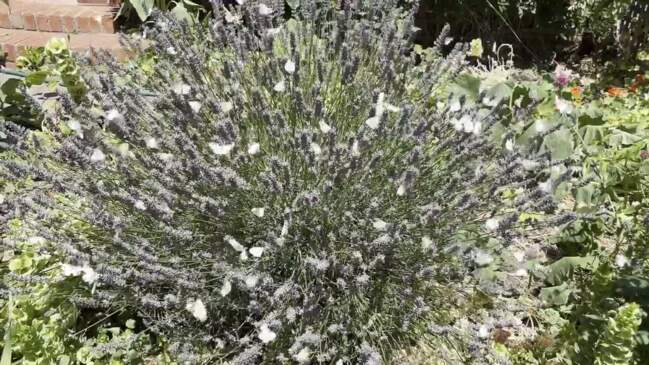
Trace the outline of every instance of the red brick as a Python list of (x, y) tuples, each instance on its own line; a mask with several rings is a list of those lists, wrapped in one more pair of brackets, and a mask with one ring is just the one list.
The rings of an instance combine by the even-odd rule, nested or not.
[(58, 15), (52, 15), (49, 17), (49, 21), (50, 31), (55, 32), (62, 32), (63, 30), (63, 26), (61, 17)]
[(4, 13), (0, 13), (0, 28), (11, 28), (9, 15), (10, 14), (2, 12)]
[(115, 22), (112, 15), (103, 15), (101, 19), (101, 31), (105, 33), (114, 33), (115, 31)]
[(24, 28), (26, 30), (37, 30), (36, 21), (36, 20), (33, 14), (26, 14), (23, 16)]
[(50, 30), (49, 20), (49, 16), (45, 14), (37, 14), (36, 16), (35, 14), (37, 30), (38, 29), (40, 31), (44, 31), (49, 32)]
[(65, 32), (69, 33), (73, 33), (77, 31), (76, 19), (75, 19), (74, 15), (66, 14), (62, 16), (61, 15), (62, 25), (62, 31)]
[(93, 31), (93, 25), (94, 21), (93, 21), (92, 17), (87, 16), (87, 14), (83, 14), (86, 12), (82, 12), (75, 17), (77, 24), (77, 31), (81, 33), (92, 33)]

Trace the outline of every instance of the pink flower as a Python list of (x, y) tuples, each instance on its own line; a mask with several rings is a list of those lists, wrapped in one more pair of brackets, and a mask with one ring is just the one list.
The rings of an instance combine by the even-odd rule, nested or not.
[(554, 72), (554, 81), (556, 86), (561, 87), (565, 87), (570, 82), (572, 77), (572, 73), (570, 70), (559, 64), (558, 64)]

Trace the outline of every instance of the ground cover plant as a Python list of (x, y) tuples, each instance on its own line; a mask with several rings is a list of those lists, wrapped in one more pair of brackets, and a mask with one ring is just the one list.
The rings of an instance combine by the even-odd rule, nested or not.
[[(2, 124), (3, 140), (11, 149), (2, 156), (1, 169), (3, 189), (14, 193), (2, 203), (3, 221), (22, 228), (12, 235), (5, 233), (3, 243), (18, 255), (10, 268), (18, 282), (38, 280), (27, 243), (36, 241), (38, 253), (62, 258), (63, 264), (48, 268), (58, 281), (76, 280), (79, 285), (64, 300), (87, 312), (124, 313), (135, 317), (126, 327), (168, 342), (168, 349), (180, 362), (235, 363), (287, 362), (360, 363), (390, 362), (400, 348), (415, 345), (423, 335), (449, 325), (455, 299), (465, 295), (465, 289), (478, 283), (484, 292), (496, 296), (511, 291), (511, 273), (520, 269), (501, 258), (504, 251), (524, 245), (528, 236), (572, 222), (577, 214), (561, 214), (550, 195), (573, 176), (569, 159), (552, 159), (553, 155), (490, 143), (493, 129), (504, 113), (499, 104), (467, 104), (465, 98), (443, 98), (443, 84), (461, 72), (467, 49), (461, 45), (444, 58), (437, 48), (425, 63), (413, 51), (413, 14), (391, 2), (351, 3), (339, 8), (328, 3), (302, 1), (290, 21), (284, 21), (282, 9), (254, 2), (238, 8), (218, 8), (207, 32), (197, 31), (188, 24), (162, 15), (151, 30), (158, 60), (149, 84), (155, 97), (146, 96), (121, 81), (129, 69), (107, 60), (109, 71), (88, 76), (88, 104), (78, 105), (70, 98), (63, 100), (64, 112), (44, 122), (44, 133), (26, 133), (10, 123)], [(480, 362), (490, 351), (487, 339), (492, 328), (464, 319), (475, 340), (462, 362)], [(6, 279), (5, 303), (13, 303), (17, 284)], [(522, 122), (527, 114), (522, 110), (517, 116)], [(551, 176), (548, 167), (561, 172)]]

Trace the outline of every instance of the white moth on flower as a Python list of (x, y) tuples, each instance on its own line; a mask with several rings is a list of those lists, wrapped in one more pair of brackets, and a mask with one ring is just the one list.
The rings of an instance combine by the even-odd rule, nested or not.
[(538, 188), (542, 191), (549, 193), (552, 191), (552, 185), (553, 187), (552, 180), (550, 179), (547, 180), (538, 184)]
[(258, 338), (265, 344), (269, 343), (275, 340), (277, 336), (275, 332), (273, 332), (266, 324), (262, 324), (259, 329)]
[(287, 73), (292, 74), (296, 71), (296, 66), (295, 62), (291, 60), (287, 60), (284, 66), (284, 69)]
[(93, 284), (99, 278), (99, 274), (98, 274), (90, 267), (86, 264), (83, 266), (78, 266), (66, 264), (62, 264), (61, 267), (63, 276), (77, 276), (81, 275), (83, 281), (89, 284)]
[(106, 115), (106, 119), (109, 121), (123, 121), (124, 119), (123, 115), (117, 110), (115, 109), (111, 109)]
[(368, 127), (374, 130), (375, 129), (377, 129), (380, 123), (380, 117), (376, 116), (372, 117), (371, 117), (366, 120), (365, 123)]
[(514, 150), (514, 141), (512, 139), (508, 139), (505, 144), (505, 146), (506, 150), (510, 151), (510, 152)]
[(186, 84), (179, 83), (175, 85), (174, 84), (173, 90), (176, 94), (183, 95), (187, 95), (191, 92), (191, 88), (190, 86)]
[(136, 200), (135, 205), (134, 203), (135, 208), (142, 211), (146, 210), (146, 208), (145, 203), (141, 200)]
[(629, 261), (626, 256), (625, 256), (621, 254), (617, 254), (615, 258), (615, 265), (620, 268), (622, 268), (628, 265)]
[(219, 144), (212, 142), (208, 144), (208, 145), (215, 155), (225, 155), (229, 154), (234, 147), (234, 144)]
[(406, 190), (405, 185), (402, 184), (398, 187), (397, 192), (397, 196), (404, 196), (406, 192)]
[(321, 120), (319, 123), (319, 127), (322, 133), (329, 133), (331, 130), (332, 129), (330, 125), (329, 125), (325, 122)]
[(495, 218), (489, 218), (485, 223), (486, 228), (491, 231), (495, 231), (499, 226), (499, 221)]
[(226, 101), (219, 103), (220, 108), (223, 113), (227, 113), (231, 111), (233, 109), (233, 105), (232, 102)]
[(220, 295), (223, 297), (227, 296), (231, 291), (232, 287), (230, 281), (226, 280), (223, 284), (220, 290)]
[(320, 146), (317, 144), (312, 142), (311, 145), (311, 151), (316, 155), (320, 155), (322, 151)]
[(200, 110), (202, 106), (202, 105), (200, 102), (196, 101), (190, 101), (189, 104), (190, 107), (194, 113), (198, 113)]
[(283, 92), (286, 90), (285, 83), (283, 80), (278, 82), (274, 85), (273, 90), (277, 92)]
[(379, 231), (383, 231), (386, 230), (388, 224), (384, 221), (380, 219), (376, 219), (375, 221), (374, 219), (373, 226), (374, 228)]
[(355, 157), (359, 157), (360, 155), (360, 150), (358, 140), (355, 140), (352, 145), (352, 155)]
[(248, 275), (245, 279), (245, 283), (248, 288), (253, 288), (257, 285), (259, 278), (258, 276), (254, 275)]
[(462, 125), (464, 132), (469, 133), (473, 131), (475, 126), (469, 115), (464, 115), (460, 120), (460, 122)]
[(474, 124), (474, 126), (472, 132), (474, 135), (478, 135), (481, 133), (482, 129), (482, 122), (478, 121), (477, 120)]
[(260, 152), (260, 144), (258, 143), (250, 143), (248, 147), (248, 154), (253, 155), (255, 155)]
[(152, 149), (157, 149), (159, 146), (158, 141), (153, 137), (146, 137), (145, 140), (146, 147)]
[(294, 354), (294, 359), (300, 364), (305, 364), (310, 362), (311, 352), (309, 348), (310, 347), (303, 347), (295, 356)]
[(479, 338), (484, 338), (482, 339), (489, 337), (489, 330), (485, 325), (481, 325), (478, 330), (477, 333)]
[[(228, 23), (236, 23), (236, 24), (240, 23), (241, 19), (241, 15), (239, 14), (234, 14), (227, 9), (228, 8), (223, 8), (223, 10), (225, 14), (225, 21)], [(240, 6), (242, 4), (245, 2), (242, 0), (237, 0), (237, 4), (238, 2)]]
[(76, 132), (79, 137), (82, 138), (84, 137), (82, 129), (80, 122), (74, 119), (71, 120), (69, 120), (67, 124), (70, 129)]
[(263, 16), (267, 16), (272, 14), (273, 12), (272, 8), (269, 7), (265, 4), (262, 3), (258, 5), (258, 11), (259, 15)]
[(479, 266), (484, 266), (488, 265), (493, 262), (493, 257), (489, 254), (483, 251), (478, 250), (480, 251), (475, 252), (474, 262)]
[(458, 99), (454, 99), (451, 103), (449, 109), (452, 112), (456, 112), (460, 110), (461, 108), (461, 104), (459, 100)]
[(201, 322), (205, 322), (207, 319), (207, 311), (205, 306), (201, 299), (195, 299), (197, 300), (190, 299), (187, 303), (185, 308), (198, 320)]
[(96, 148), (95, 148), (92, 153), (90, 157), (90, 161), (93, 162), (101, 162), (105, 160), (105, 155), (100, 149)]
[(250, 254), (254, 257), (259, 258), (263, 255), (264, 249), (263, 247), (253, 247), (249, 249)]
[(426, 251), (430, 250), (433, 246), (433, 242), (431, 238), (427, 236), (425, 236), (422, 238), (421, 245), (423, 250)]
[(255, 216), (260, 217), (260, 218), (264, 216), (265, 212), (265, 208), (261, 207), (257, 207), (259, 208), (252, 208), (251, 211)]
[(177, 55), (177, 52), (175, 48), (170, 46), (171, 47), (166, 48), (166, 50), (167, 54), (172, 55)]

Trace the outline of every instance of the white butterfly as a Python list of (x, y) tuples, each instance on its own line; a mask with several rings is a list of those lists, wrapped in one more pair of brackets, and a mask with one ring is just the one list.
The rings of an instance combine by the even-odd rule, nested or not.
[(205, 306), (200, 299), (193, 300), (189, 299), (186, 305), (186, 309), (199, 321), (204, 322), (207, 320), (207, 311)]

